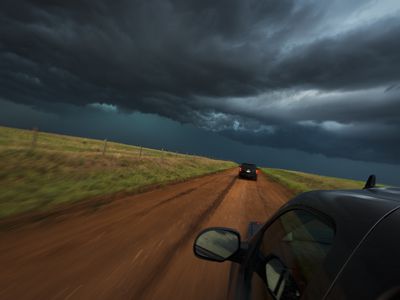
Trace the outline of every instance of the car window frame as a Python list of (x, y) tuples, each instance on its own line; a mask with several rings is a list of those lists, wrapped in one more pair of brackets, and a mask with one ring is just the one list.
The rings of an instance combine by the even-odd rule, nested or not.
[(294, 205), (286, 206), (281, 209), (277, 212), (260, 228), (258, 232), (253, 238), (255, 238), (256, 242), (254, 246), (255, 249), (258, 249), (259, 245), (261, 242), (261, 237), (267, 229), (269, 227), (279, 218), (284, 214), (290, 211), (295, 210), (303, 210), (315, 215), (318, 216), (321, 221), (323, 221), (334, 230), (334, 234), (336, 237), (337, 229), (336, 224), (332, 217), (316, 209), (309, 206), (296, 204)]

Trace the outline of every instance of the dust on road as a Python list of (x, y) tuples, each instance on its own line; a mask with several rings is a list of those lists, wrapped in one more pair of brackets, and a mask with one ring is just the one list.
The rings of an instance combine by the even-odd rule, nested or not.
[(260, 173), (258, 182), (237, 179), (237, 169), (228, 171), (161, 188), (145, 193), (116, 200), (95, 209), (87, 209), (67, 217), (54, 217), (9, 231), (0, 231), (0, 299), (223, 299), (226, 295), (230, 263), (214, 263), (200, 260), (194, 257), (192, 250), (192, 243), (199, 230), (211, 226), (222, 226), (235, 228), (245, 237), (248, 221), (264, 221), (292, 196), (290, 192)]

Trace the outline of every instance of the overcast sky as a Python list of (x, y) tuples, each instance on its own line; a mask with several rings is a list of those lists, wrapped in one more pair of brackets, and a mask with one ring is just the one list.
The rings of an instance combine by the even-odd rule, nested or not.
[(35, 1), (1, 0), (0, 5), (0, 124), (19, 127), (39, 126), (50, 131), (103, 138), (157, 147), (168, 147), (184, 152), (194, 152), (228, 159), (254, 161), (261, 164), (345, 177), (364, 178), (367, 172), (379, 173), (388, 183), (400, 184), (400, 4), (399, 0), (353, 1), (282, 0), (278, 1), (238, 0), (151, 0), (135, 1), (85, 0), (75, 1), (39, 0)]

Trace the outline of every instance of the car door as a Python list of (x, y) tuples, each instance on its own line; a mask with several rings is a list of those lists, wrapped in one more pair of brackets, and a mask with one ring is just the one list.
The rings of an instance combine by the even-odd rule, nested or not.
[[(307, 299), (308, 289), (312, 281), (315, 281), (315, 277), (332, 245), (335, 233), (334, 224), (328, 217), (319, 214), (310, 210), (300, 209), (293, 209), (283, 213), (270, 224), (260, 236), (252, 260), (250, 264), (252, 269), (250, 293), (249, 299), (272, 299), (277, 300)], [(316, 292), (319, 289), (313, 289), (312, 299), (318, 299), (319, 296), (323, 296), (324, 291)]]
[(397, 232), (400, 227), (400, 206), (386, 215), (371, 229), (346, 263), (338, 276), (335, 280), (333, 285), (326, 298), (327, 300), (344, 299), (356, 299), (371, 300), (375, 299), (384, 300), (393, 300), (400, 299), (400, 281), (399, 277), (400, 271), (400, 261), (399, 257), (400, 249), (400, 243)]

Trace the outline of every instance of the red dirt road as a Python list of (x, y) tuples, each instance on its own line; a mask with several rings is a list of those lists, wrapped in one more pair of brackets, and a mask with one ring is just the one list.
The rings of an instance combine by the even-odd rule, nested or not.
[(248, 222), (254, 220), (264, 221), (291, 197), (291, 193), (261, 174), (258, 181), (238, 180), (236, 169), (161, 188), (141, 194), (127, 197), (99, 206), (93, 205), (65, 216), (54, 216), (35, 223), (11, 230), (0, 232), (0, 299), (222, 299), (226, 296), (229, 268), (229, 262), (219, 264), (200, 260), (194, 257), (192, 250), (192, 244), (196, 235), (201, 229), (211, 226), (223, 226), (236, 228), (245, 236)]

